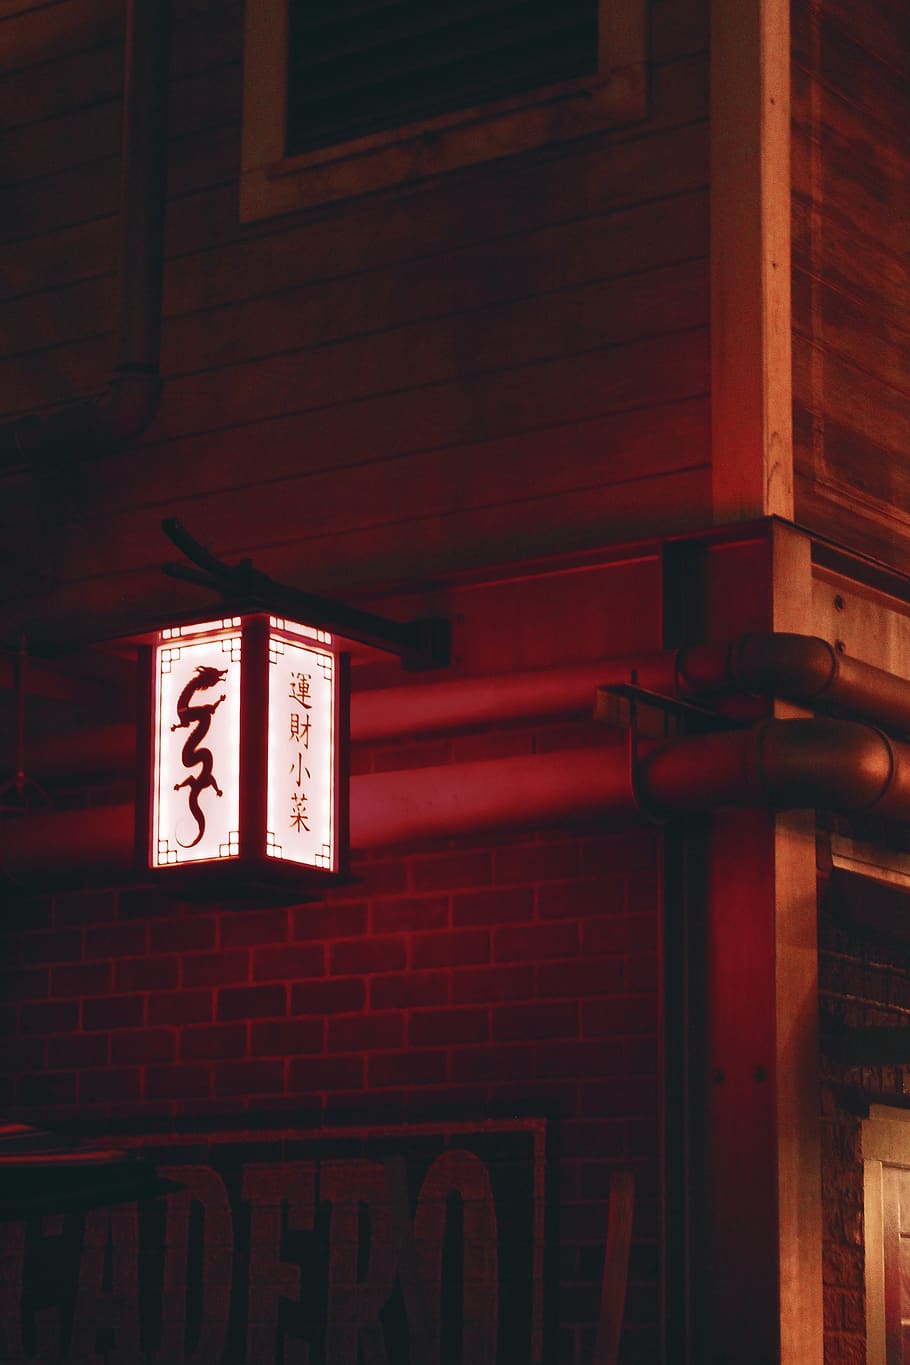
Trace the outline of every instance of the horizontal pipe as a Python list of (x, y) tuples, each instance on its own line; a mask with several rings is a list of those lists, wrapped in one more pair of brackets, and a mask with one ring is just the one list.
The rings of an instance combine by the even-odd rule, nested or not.
[(652, 814), (669, 817), (733, 806), (778, 809), (816, 808), (843, 814), (873, 813), (891, 821), (910, 817), (910, 746), (860, 722), (828, 719), (767, 720), (746, 730), (708, 734), (658, 745), (642, 762), (635, 786), (643, 806)]
[(638, 812), (630, 778), (627, 750), (625, 744), (482, 761), (451, 766), (396, 771), (353, 778), (351, 785), (351, 846), (365, 848), (539, 826), (565, 825), (606, 816), (636, 816)]
[[(636, 814), (624, 744), (611, 747), (355, 776), (350, 781), (350, 823), (352, 848), (371, 848), (417, 840), (539, 824), (563, 823), (593, 815), (621, 812)], [(0, 826), (0, 867), (11, 878), (25, 882), (50, 868), (73, 876), (99, 872), (121, 872), (131, 865), (134, 843), (134, 806), (119, 805), (22, 817)]]
[[(624, 658), (566, 667), (353, 692), (351, 699), (351, 738), (354, 743), (392, 742), (403, 737), (418, 737), (444, 730), (534, 720), (562, 714), (592, 714), (595, 688), (608, 682), (628, 682), (637, 667), (652, 692), (673, 686), (674, 654), (658, 655), (643, 664)], [(128, 772), (135, 763), (135, 726), (120, 724), (61, 736), (31, 746), (27, 754), (28, 770), (39, 778), (84, 777), (86, 773)]]
[[(848, 720), (766, 720), (748, 729), (673, 740), (652, 747), (632, 764), (625, 744), (352, 777), (350, 802), (352, 847), (363, 848), (607, 818), (647, 816), (669, 819), (732, 805), (773, 809), (822, 808), (841, 813), (872, 813), (891, 820), (910, 820), (910, 745), (891, 739), (876, 728)], [(133, 843), (133, 807), (121, 806), (29, 816), (7, 822), (0, 830), (0, 866), (12, 878), (26, 883), (45, 874), (74, 876), (102, 870), (123, 872), (131, 863)]]
[[(351, 736), (354, 743), (383, 742), (459, 728), (542, 719), (553, 715), (590, 712), (596, 687), (629, 682), (660, 696), (693, 700), (720, 693), (744, 692), (778, 696), (809, 705), (822, 705), (865, 718), (888, 729), (910, 734), (910, 682), (876, 667), (838, 653), (828, 642), (816, 637), (779, 633), (743, 636), (731, 643), (693, 647), (635, 658), (621, 658), (509, 674), (434, 681), (353, 693), (351, 704)], [(124, 724), (63, 736), (31, 746), (27, 754), (28, 771), (40, 780), (130, 770), (135, 762), (135, 729)]]
[(832, 708), (870, 720), (887, 728), (910, 734), (910, 681), (845, 654), (820, 637), (780, 632), (742, 636), (731, 643), (690, 647), (678, 653), (676, 671), (677, 694), (684, 696), (703, 697), (721, 691), (735, 690), (782, 697), (792, 701)]

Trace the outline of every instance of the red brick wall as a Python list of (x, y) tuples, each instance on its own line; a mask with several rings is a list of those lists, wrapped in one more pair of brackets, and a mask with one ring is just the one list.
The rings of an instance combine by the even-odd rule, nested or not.
[[(55, 1124), (198, 1118), (203, 1126), (227, 1115), (287, 1112), (295, 1126), (341, 1121), (394, 1122), (524, 1115), (548, 1117), (553, 1198), (547, 1212), (551, 1251), (558, 1240), (558, 1292), (548, 1304), (558, 1365), (589, 1365), (598, 1318), (611, 1171), (621, 1167), (636, 1172), (636, 1213), (622, 1360), (651, 1361), (657, 1354), (659, 1195), (659, 840), (654, 831), (612, 832), (589, 827), (365, 854), (355, 857), (356, 881), (315, 904), (245, 911), (166, 898), (147, 888), (72, 891), (18, 906), (4, 929), (0, 1021), (4, 1039), (0, 1103), (18, 1118)], [(361, 769), (461, 757), (481, 744), (477, 735), (422, 751), (412, 744), (358, 756)], [(590, 738), (586, 727), (550, 732), (550, 745)], [(512, 748), (544, 742), (527, 732), (513, 733)]]

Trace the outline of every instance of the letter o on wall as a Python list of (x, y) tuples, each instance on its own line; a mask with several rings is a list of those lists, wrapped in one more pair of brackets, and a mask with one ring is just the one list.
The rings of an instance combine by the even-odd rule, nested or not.
[(452, 1149), (439, 1156), (428, 1170), (420, 1192), (414, 1222), (414, 1236), (424, 1289), (428, 1299), (434, 1294), (436, 1311), (428, 1314), (435, 1337), (433, 1359), (440, 1360), (441, 1300), (443, 1251), (449, 1195), (458, 1195), (463, 1202), (463, 1324), (462, 1365), (494, 1365), (497, 1352), (498, 1324), (498, 1232), (494, 1196), (487, 1167), (474, 1153), (461, 1149)]

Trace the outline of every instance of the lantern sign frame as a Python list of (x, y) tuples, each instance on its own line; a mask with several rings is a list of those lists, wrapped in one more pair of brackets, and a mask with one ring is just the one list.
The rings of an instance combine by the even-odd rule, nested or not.
[(141, 651), (140, 730), (136, 841), (137, 864), (146, 873), (179, 886), (254, 894), (270, 890), (302, 897), (348, 877), (350, 659), (332, 632), (257, 609), (172, 624), (147, 637)]

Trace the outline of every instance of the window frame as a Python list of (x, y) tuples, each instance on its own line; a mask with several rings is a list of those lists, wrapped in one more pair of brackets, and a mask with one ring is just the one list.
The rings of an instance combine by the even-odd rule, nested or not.
[(243, 104), (239, 215), (243, 223), (296, 211), (424, 178), (642, 119), (647, 113), (647, 0), (598, 0), (598, 70), (588, 76), (532, 90), (290, 157), (284, 156), (287, 90), (288, 0), (245, 0)]
[(864, 1164), (864, 1234), (866, 1313), (866, 1365), (887, 1365), (886, 1339), (884, 1243), (884, 1209), (883, 1186), (885, 1166), (910, 1170), (910, 1111), (885, 1105), (870, 1105), (869, 1118), (862, 1122), (862, 1153)]

